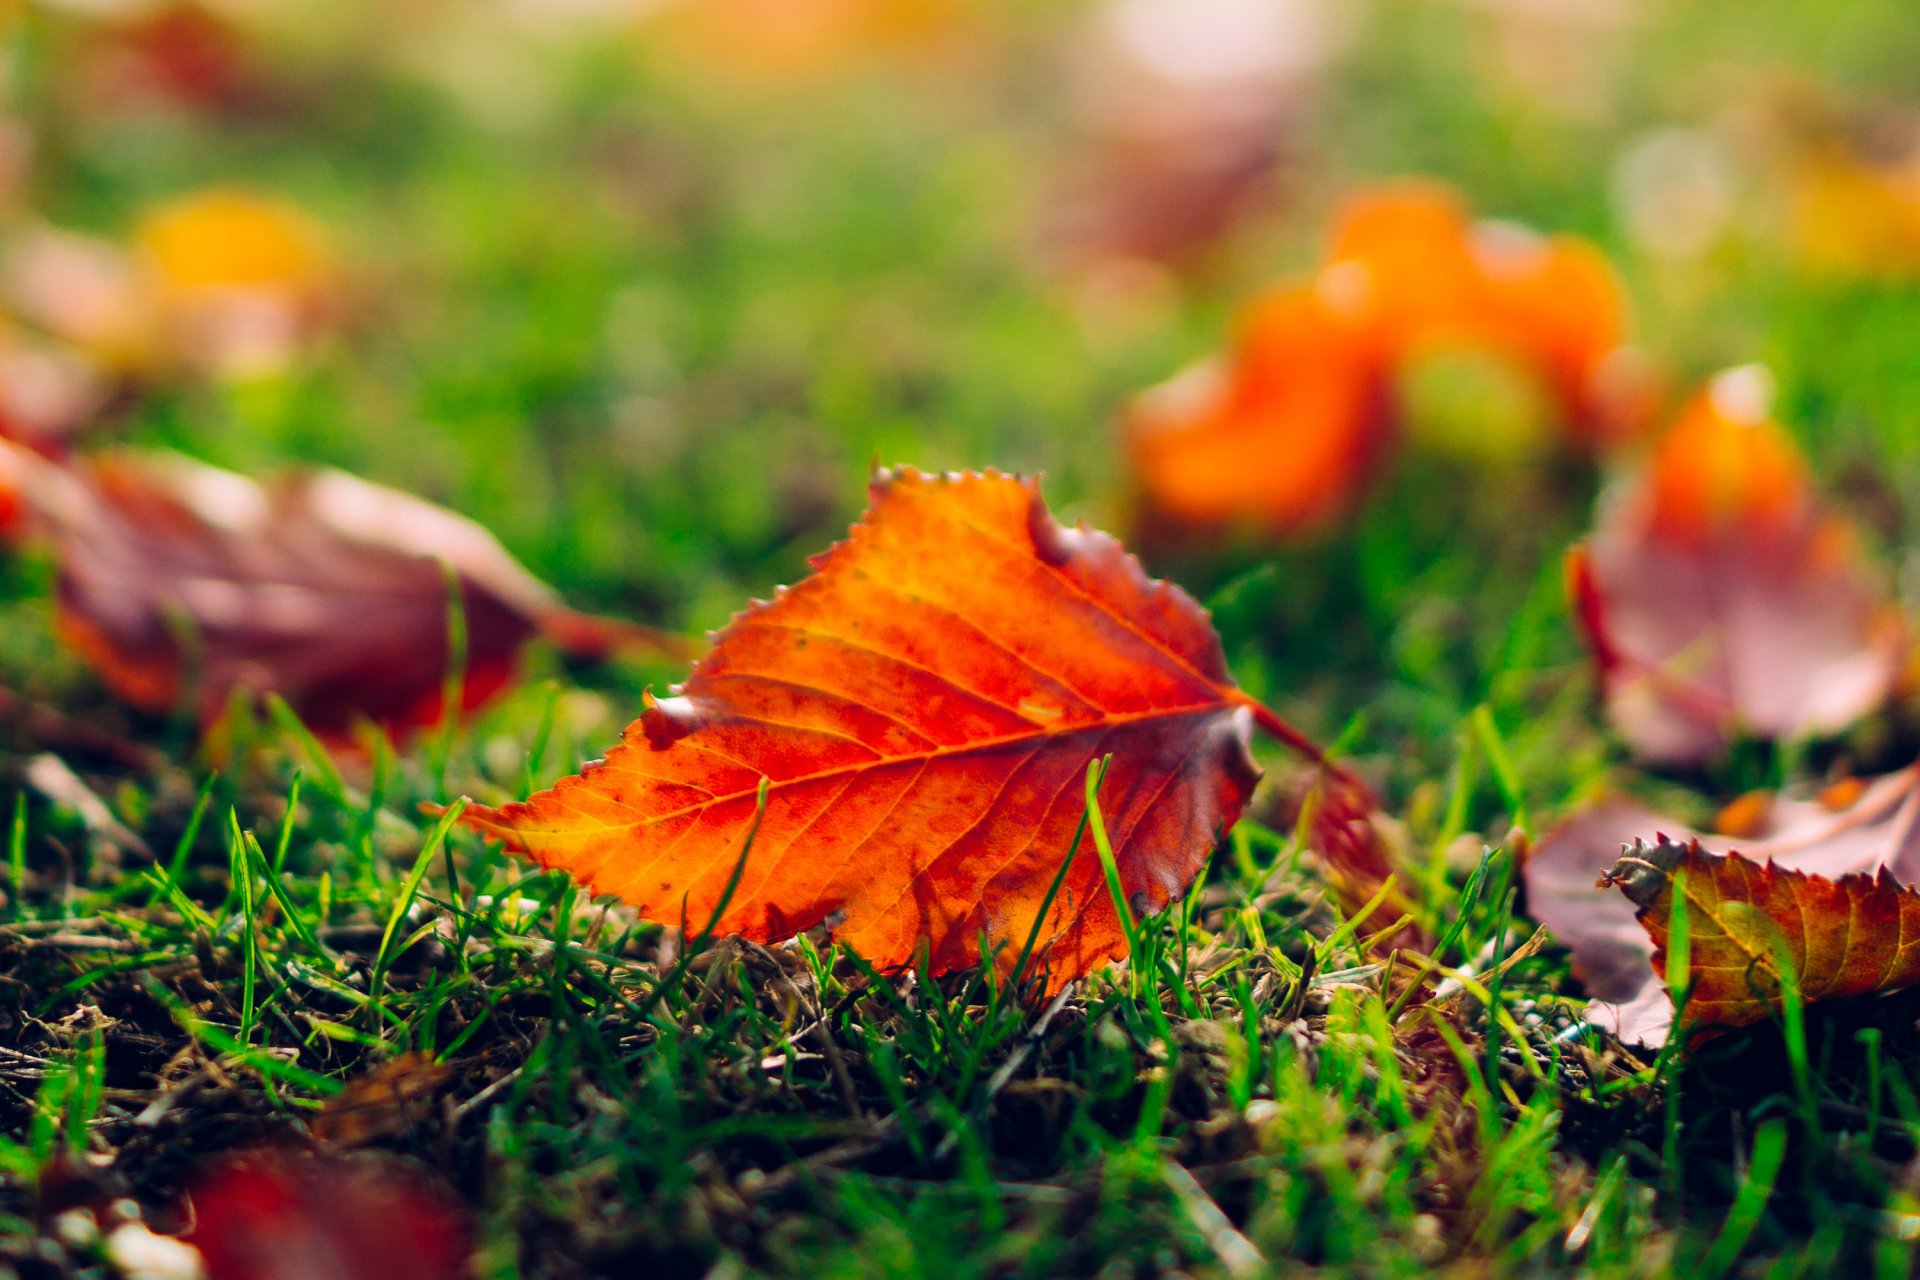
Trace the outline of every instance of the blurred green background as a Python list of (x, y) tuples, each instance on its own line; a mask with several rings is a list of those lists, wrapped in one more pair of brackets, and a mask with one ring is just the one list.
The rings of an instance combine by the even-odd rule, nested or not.
[[(431, 497), (478, 519), (578, 605), (684, 629), (707, 628), (803, 568), (859, 511), (871, 461), (1040, 471), (1057, 510), (1134, 534), (1130, 479), (1111, 424), (1128, 398), (1220, 346), (1236, 306), (1313, 261), (1330, 211), (1367, 182), (1418, 173), (1453, 183), (1480, 214), (1593, 238), (1618, 266), (1633, 304), (1632, 332), (1677, 395), (1726, 364), (1766, 361), (1781, 387), (1780, 413), (1890, 551), (1907, 547), (1920, 474), (1905, 464), (1920, 428), (1920, 360), (1908, 335), (1920, 308), (1920, 233), (1901, 222), (1920, 24), (1904, 4), (1657, 3), (1652, 0), (1262, 0), (654, 2), (72, 3), (13, 8), (5, 77), (13, 238), (46, 225), (125, 246), (153, 211), (198, 190), (236, 187), (298, 209), (325, 243), (328, 316), (267, 366), (136, 377), (81, 438), (165, 445), (250, 473), (322, 461)], [(1410, 374), (1408, 434), (1416, 441), (1354, 523), (1305, 545), (1140, 546), (1215, 607), (1241, 679), (1326, 737), (1365, 717), (1354, 745), (1404, 755), (1408, 779), (1445, 767), (1465, 712), (1490, 701), (1555, 786), (1573, 787), (1605, 753), (1578, 708), (1582, 655), (1559, 601), (1559, 552), (1588, 520), (1594, 468), (1557, 454), (1552, 425), (1501, 368), (1464, 359)], [(1809, 224), (1804, 191), (1835, 164), (1892, 192), (1871, 227)], [(51, 682), (44, 645), (16, 640), (11, 681)], [(1231, 182), (1208, 176), (1207, 149), (1242, 157)], [(610, 675), (623, 705), (653, 671)]]

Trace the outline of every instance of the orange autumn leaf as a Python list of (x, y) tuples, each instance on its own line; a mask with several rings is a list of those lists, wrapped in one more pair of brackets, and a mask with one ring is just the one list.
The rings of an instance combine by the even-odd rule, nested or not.
[[(1679, 1014), (1680, 1028), (1694, 1039), (1762, 1021), (1783, 1007), (1787, 982), (1808, 1002), (1890, 991), (1920, 983), (1920, 897), (1883, 872), (1827, 878), (1732, 854), (1708, 854), (1697, 841), (1653, 843), (1634, 845), (1602, 876), (1605, 883), (1623, 890), (1655, 945), (1654, 967), (1667, 982), (1682, 981), (1688, 994)], [(1666, 972), (1676, 892), (1680, 895), (1688, 930), (1688, 961), (1685, 976)]]
[(1804, 265), (1819, 272), (1896, 281), (1913, 279), (1920, 271), (1920, 152), (1913, 113), (1901, 102), (1837, 93), (1833, 86), (1782, 78), (1766, 84), (1741, 114), (1747, 118), (1742, 137), (1771, 205), (1769, 221)]
[(1777, 739), (1838, 731), (1884, 702), (1899, 672), (1909, 635), (1847, 521), (1822, 510), (1795, 446), (1767, 414), (1764, 377), (1751, 368), (1720, 375), (1658, 445), (1646, 469), (1605, 503), (1594, 534), (1569, 554), (1567, 572), (1573, 603), (1595, 653), (1609, 717), (1638, 756), (1660, 763), (1695, 763), (1714, 757), (1738, 731)]
[(0, 293), (15, 316), (120, 376), (144, 377), (182, 367), (224, 373), (266, 372), (284, 365), (326, 326), (342, 295), (340, 268), (324, 230), (311, 216), (283, 199), (241, 190), (213, 188), (182, 195), (145, 211), (129, 247), (42, 226), (28, 226), (14, 236), (0, 265)]
[(1507, 224), (1475, 223), (1454, 193), (1431, 184), (1411, 183), (1383, 188), (1356, 198), (1335, 225), (1324, 264), (1306, 283), (1283, 286), (1244, 309), (1229, 353), (1191, 369), (1139, 399), (1122, 421), (1123, 434), (1146, 506), (1174, 524), (1202, 527), (1244, 522), (1281, 535), (1314, 531), (1350, 509), (1389, 450), (1399, 412), (1395, 386), (1413, 363), (1439, 352), (1482, 349), (1510, 363), (1544, 389), (1575, 444), (1588, 449), (1616, 443), (1637, 424), (1637, 390), (1621, 378), (1625, 306), (1617, 280), (1596, 249), (1572, 238), (1546, 238)]
[(137, 238), (140, 250), (169, 294), (183, 296), (206, 291), (265, 288), (302, 293), (318, 289), (330, 272), (330, 258), (321, 229), (304, 213), (286, 202), (244, 191), (218, 188), (196, 192), (153, 208), (144, 216)]
[(344, 739), (362, 718), (402, 730), (437, 720), (448, 666), (449, 569), (458, 579), (468, 648), (462, 702), (474, 706), (511, 681), (522, 643), (540, 633), (571, 651), (594, 657), (626, 644), (659, 645), (655, 633), (574, 613), (477, 524), (421, 499), (332, 470), (291, 474), (265, 487), (240, 475), (172, 455), (112, 453), (64, 466), (0, 440), (0, 535), (46, 545), (56, 563), (61, 633), (124, 702), (162, 714), (190, 699), (204, 724), (219, 718), (236, 690), (280, 694), (325, 738)]
[(933, 973), (974, 964), (987, 951), (1005, 971), (1033, 936), (1037, 959), (1058, 986), (1124, 951), (1126, 938), (1092, 841), (1082, 842), (1050, 906), (1046, 896), (1074, 845), (1089, 762), (1111, 754), (1100, 797), (1123, 890), (1134, 913), (1157, 911), (1190, 882), (1242, 810), (1258, 774), (1248, 749), (1255, 722), (1312, 755), (1314, 749), (1234, 686), (1205, 612), (1178, 587), (1151, 579), (1111, 536), (1055, 523), (1032, 481), (990, 472), (939, 477), (901, 469), (876, 476), (869, 513), (844, 542), (815, 560), (813, 576), (738, 615), (672, 697), (655, 699), (606, 758), (524, 802), (466, 809), (461, 820), (538, 862), (631, 903), (644, 918), (774, 942), (821, 924), (880, 968), (907, 966), (924, 944)]
[(1383, 344), (1401, 361), (1452, 348), (1482, 348), (1506, 356), (1537, 378), (1554, 398), (1574, 438), (1587, 445), (1610, 443), (1625, 425), (1611, 418), (1606, 371), (1625, 341), (1625, 301), (1616, 276), (1597, 248), (1572, 236), (1545, 237), (1510, 222), (1476, 222), (1455, 192), (1436, 184), (1409, 181), (1355, 198), (1336, 226), (1327, 258), (1333, 267), (1363, 274), (1372, 297)]
[(170, 351), (201, 367), (232, 372), (269, 370), (285, 364), (319, 326), (335, 298), (337, 269), (323, 229), (305, 212), (286, 201), (246, 191), (217, 188), (191, 193), (148, 211), (138, 230), (136, 258), (151, 296), (154, 317)]
[(1310, 287), (1283, 291), (1246, 310), (1228, 359), (1200, 364), (1137, 401), (1125, 426), (1134, 469), (1153, 509), (1179, 524), (1208, 525), (1243, 519), (1280, 534), (1310, 532), (1335, 520), (1350, 508), (1381, 458), (1392, 435), (1387, 366), (1368, 314), (1338, 289)]

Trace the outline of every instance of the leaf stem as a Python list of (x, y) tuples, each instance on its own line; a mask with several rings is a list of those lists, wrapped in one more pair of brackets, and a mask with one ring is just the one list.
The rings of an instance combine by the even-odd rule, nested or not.
[(1322, 748), (1268, 707), (1244, 693), (1238, 693), (1238, 701), (1252, 712), (1256, 725), (1269, 736), (1331, 772), (1343, 782), (1358, 785), (1360, 780), (1347, 769), (1330, 759)]

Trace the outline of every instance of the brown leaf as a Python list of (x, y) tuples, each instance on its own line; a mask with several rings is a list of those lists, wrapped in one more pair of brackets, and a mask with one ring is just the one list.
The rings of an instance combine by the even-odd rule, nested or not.
[(57, 561), (60, 628), (119, 698), (143, 710), (165, 713), (190, 700), (205, 724), (221, 716), (235, 690), (280, 694), (323, 736), (341, 740), (364, 718), (401, 730), (437, 721), (448, 661), (449, 567), (457, 578), (468, 640), (463, 705), (475, 706), (512, 680), (521, 644), (538, 634), (585, 656), (601, 656), (624, 644), (660, 645), (657, 633), (573, 613), (474, 522), (420, 499), (331, 469), (291, 474), (267, 485), (175, 455), (112, 452), (64, 467), (0, 440), (0, 534), (43, 541)]
[(1773, 797), (1762, 805), (1743, 797), (1740, 832), (1731, 835), (1697, 833), (1632, 801), (1615, 796), (1580, 811), (1549, 832), (1530, 853), (1522, 868), (1528, 912), (1572, 951), (1575, 972), (1595, 1000), (1586, 1017), (1631, 1043), (1656, 1045), (1665, 1039), (1671, 1022), (1671, 1003), (1652, 965), (1653, 946), (1626, 899), (1595, 883), (1632, 843), (1698, 839), (1709, 851), (1730, 851), (1737, 845), (1751, 857), (1769, 859), (1784, 867), (1828, 877), (1883, 871), (1906, 883), (1920, 879), (1920, 763), (1898, 772), (1815, 798)]
[(450, 1069), (425, 1052), (415, 1051), (402, 1054), (349, 1082), (341, 1092), (328, 1100), (309, 1128), (315, 1139), (337, 1149), (360, 1147), (378, 1139), (409, 1132), (428, 1115), (428, 1102), (450, 1076)]
[(1851, 524), (1820, 509), (1796, 448), (1767, 415), (1765, 375), (1750, 368), (1722, 374), (1661, 441), (1646, 469), (1606, 501), (1594, 534), (1568, 556), (1568, 579), (1575, 606), (1594, 650), (1610, 720), (1639, 757), (1664, 764), (1695, 764), (1717, 756), (1736, 733), (1787, 739), (1837, 731), (1885, 702), (1908, 651), (1909, 629), (1886, 597), (1880, 575), (1863, 559)]
[(1830, 879), (1735, 854), (1708, 854), (1697, 840), (1630, 846), (1602, 878), (1637, 906), (1637, 917), (1655, 943), (1653, 966), (1665, 979), (1675, 893), (1684, 904), (1689, 940), (1685, 1007), (1680, 1011), (1681, 1029), (1693, 1040), (1763, 1020), (1783, 1006), (1785, 982), (1792, 981), (1807, 1002), (1894, 990), (1920, 983), (1920, 895), (1901, 887), (1885, 870)]
[[(1033, 935), (1056, 986), (1119, 954), (1127, 944), (1092, 841), (1083, 842), (1050, 906), (1044, 902), (1073, 845), (1089, 762), (1111, 753), (1101, 799), (1124, 894), (1136, 914), (1158, 910), (1187, 886), (1242, 809), (1258, 775), (1247, 748), (1254, 722), (1315, 755), (1308, 743), (1234, 687), (1205, 612), (1179, 588), (1152, 580), (1112, 537), (1055, 523), (1033, 482), (994, 473), (936, 476), (905, 470), (877, 476), (867, 517), (842, 544), (815, 560), (814, 576), (737, 616), (674, 696), (655, 700), (606, 759), (523, 803), (466, 809), (462, 820), (546, 866), (567, 870), (596, 893), (618, 894), (653, 921), (704, 926), (770, 943), (823, 923), (878, 967), (904, 967), (924, 943), (933, 973), (977, 963), (984, 944), (1006, 970)], [(735, 893), (721, 901), (751, 839)]]

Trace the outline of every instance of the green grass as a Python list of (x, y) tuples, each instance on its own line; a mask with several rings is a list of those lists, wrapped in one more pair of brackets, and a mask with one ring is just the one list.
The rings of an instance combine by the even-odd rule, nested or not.
[[(1354, 527), (1311, 547), (1146, 550), (1212, 607), (1239, 681), (1374, 778), (1432, 872), (1419, 897), (1443, 967), (1471, 976), (1441, 1015), (1393, 997), (1359, 923), (1343, 919), (1289, 828), (1286, 761), (1187, 899), (1132, 932), (1132, 963), (1049, 1002), (979, 976), (882, 975), (815, 935), (776, 950), (645, 926), (422, 812), (425, 803), (515, 798), (601, 752), (670, 668), (569, 669), (543, 651), (518, 690), (474, 716), (362, 761), (332, 761), (282, 707), (237, 728), (228, 759), (201, 756), (190, 724), (130, 718), (52, 640), (49, 565), (25, 556), (0, 566), (0, 690), (70, 718), (0, 721), (7, 875), (0, 915), (0, 1275), (43, 1233), (42, 1175), (68, 1152), (159, 1215), (202, 1161), (232, 1148), (300, 1139), (353, 1081), (411, 1051), (445, 1065), (424, 1104), (381, 1113), (364, 1141), (447, 1183), (473, 1214), (479, 1275), (1234, 1275), (1314, 1269), (1330, 1276), (1907, 1274), (1919, 1232), (1920, 1002), (1796, 1010), (1790, 1021), (1645, 1062), (1574, 1026), (1581, 1003), (1554, 946), (1503, 967), (1533, 932), (1516, 897), (1515, 852), (1585, 794), (1621, 784), (1690, 819), (1751, 786), (1906, 763), (1915, 734), (1905, 711), (1809, 753), (1748, 748), (1708, 775), (1640, 775), (1598, 726), (1590, 673), (1560, 597), (1559, 552), (1586, 525), (1599, 479), (1574, 463), (1478, 456), (1443, 444), (1486, 420), (1485, 384), (1441, 373), (1415, 386), (1415, 440)], [(538, 94), (497, 108), (457, 72), (457, 40), (380, 45), (375, 6), (346, 6), (309, 55), (280, 62), (293, 109), (236, 123), (76, 110), (59, 89), (75, 49), (71, 21), (35, 10), (14, 33), (8, 107), (37, 140), (29, 203), (55, 222), (118, 237), (145, 202), (208, 181), (286, 191), (335, 228), (361, 297), (344, 331), (308, 362), (264, 380), (155, 387), (112, 430), (250, 471), (321, 460), (426, 494), (480, 519), (577, 604), (695, 631), (796, 576), (857, 512), (869, 460), (1040, 470), (1056, 510), (1124, 528), (1126, 482), (1106, 425), (1124, 397), (1214, 346), (1235, 301), (1311, 256), (1321, 213), (1356, 179), (1419, 171), (1456, 181), (1483, 210), (1598, 238), (1634, 289), (1639, 334), (1684, 378), (1759, 357), (1774, 367), (1786, 420), (1893, 559), (1913, 543), (1916, 288), (1810, 280), (1762, 244), (1741, 246), (1684, 286), (1624, 237), (1608, 191), (1611, 159), (1650, 126), (1709, 124), (1744, 69), (1786, 68), (1867, 94), (1903, 88), (1920, 28), (1897, 3), (1853, 4), (1820, 29), (1788, 3), (1677, 5), (1628, 30), (1600, 110), (1559, 115), (1488, 72), (1486, 15), (1433, 0), (1388, 0), (1335, 69), (1285, 201), (1205, 262), (1168, 307), (1129, 319), (1100, 312), (1036, 269), (1024, 237), (1059, 112), (1032, 67), (904, 91), (883, 73), (789, 97), (715, 94), (607, 34), (529, 40), (516, 56)], [(42, 751), (66, 758), (151, 856), (25, 781)], [(77, 1244), (52, 1274), (104, 1274)], [(1073, 5), (1010, 12), (1041, 33)], [(102, 739), (150, 755), (131, 768)]]

